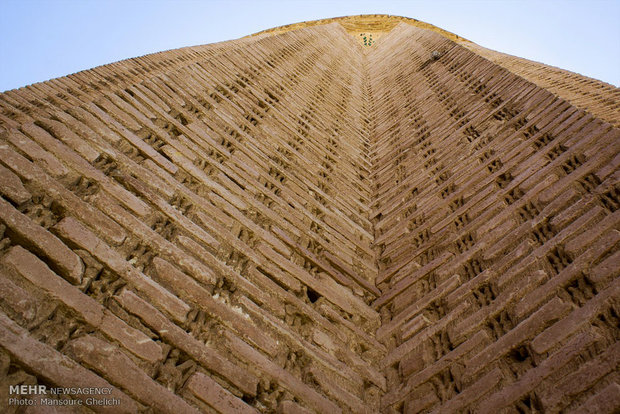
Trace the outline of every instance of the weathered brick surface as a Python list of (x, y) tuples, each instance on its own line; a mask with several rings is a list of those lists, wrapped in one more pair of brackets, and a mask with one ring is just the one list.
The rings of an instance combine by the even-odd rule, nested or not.
[(195, 373), (188, 381), (187, 388), (193, 395), (218, 411), (224, 413), (257, 413), (255, 409), (247, 405), (242, 401), (223, 388), (216, 382), (209, 377), (200, 373)]
[[(618, 340), (616, 279), (620, 265), (616, 259), (618, 248), (614, 226), (617, 207), (617, 178), (609, 178), (617, 169), (617, 129), (571, 106), (578, 104), (560, 92), (566, 103), (512, 73), (481, 58), (465, 48), (448, 42), (440, 36), (401, 25), (380, 39), (382, 44), (391, 43), (393, 48), (380, 46), (368, 55), (371, 84), (381, 106), (375, 107), (374, 198), (372, 209), (379, 269), (377, 282), (383, 293), (372, 305), (384, 316), (376, 338), (386, 342), (388, 351), (383, 363), (391, 389), (381, 401), (384, 410), (456, 412), (470, 410), (484, 412), (574, 409), (590, 395), (606, 395), (597, 381), (580, 388), (569, 381), (576, 391), (568, 398), (542, 399), (566, 373), (577, 372), (581, 365)], [(596, 347), (565, 348), (582, 334), (601, 330)], [(617, 123), (617, 116), (604, 116), (599, 104), (589, 108), (605, 121)], [(612, 373), (603, 369), (598, 379), (604, 383), (612, 380)], [(434, 49), (442, 55), (437, 59), (430, 58)], [(517, 58), (509, 70), (518, 69)], [(550, 355), (564, 356), (565, 363)]]
[(617, 88), (561, 70), (493, 52), (433, 26), (410, 19), (376, 15), (297, 24), (233, 41), (168, 51), (119, 62), (0, 94), (0, 383), (66, 386), (112, 386), (127, 413), (149, 408), (159, 412), (613, 412), (618, 410), (618, 374), (620, 143)]
[(7, 197), (17, 204), (21, 204), (29, 200), (31, 197), (30, 193), (26, 190), (22, 184), (20, 179), (8, 169), (2, 166), (0, 169), (0, 186), (3, 196)]
[[(120, 400), (120, 404), (114, 407), (98, 406), (89, 406), (96, 412), (103, 412), (118, 413), (125, 412), (130, 413), (139, 411), (139, 405), (128, 396), (105, 380), (80, 364), (49, 346), (45, 345), (29, 335), (27, 330), (23, 329), (4, 314), (0, 314), (0, 325), (3, 333), (0, 337), (0, 344), (9, 354), (13, 363), (17, 366), (23, 366), (32, 372), (36, 372), (38, 377), (47, 382), (60, 387), (89, 387), (112, 388), (113, 392), (109, 396)], [(13, 408), (8, 406), (7, 401), (2, 401), (3, 410)], [(79, 398), (85, 400), (88, 396), (80, 394)]]
[(45, 291), (51, 298), (61, 302), (75, 312), (79, 318), (95, 328), (99, 329), (108, 336), (117, 341), (137, 356), (151, 363), (155, 363), (162, 359), (162, 351), (159, 345), (152, 341), (141, 332), (129, 326), (94, 300), (55, 275), (49, 268), (34, 255), (18, 246), (14, 246), (2, 259), (3, 264), (14, 270), (34, 285)]
[(93, 336), (84, 336), (67, 343), (67, 353), (77, 360), (101, 375), (110, 379), (110, 381), (117, 384), (124, 389), (131, 395), (145, 405), (150, 405), (156, 410), (166, 412), (193, 413), (199, 412), (182, 399), (161, 385), (153, 382), (144, 372), (127, 357), (121, 353), (113, 346)]
[(48, 259), (53, 268), (57, 269), (60, 274), (71, 283), (79, 285), (82, 281), (84, 267), (80, 258), (64, 244), (60, 240), (26, 216), (22, 214), (7, 202), (0, 199), (0, 221), (12, 232), (12, 236), (21, 243), (39, 255)]

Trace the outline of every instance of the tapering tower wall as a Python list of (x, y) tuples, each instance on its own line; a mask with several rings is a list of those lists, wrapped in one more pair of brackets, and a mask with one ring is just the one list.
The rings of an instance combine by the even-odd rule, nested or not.
[[(302, 24), (233, 41), (174, 50), (127, 60), (0, 94), (0, 396), (6, 405), (12, 385), (109, 388), (111, 404), (80, 406), (77, 411), (236, 412), (519, 412), (617, 408), (618, 304), (618, 155), (620, 144), (615, 98), (618, 89), (580, 78), (573, 88), (574, 75), (533, 66), (489, 51), (433, 26), (410, 19), (373, 15)], [(70, 399), (87, 404), (87, 394), (21, 395), (27, 401)], [(379, 34), (370, 42), (358, 39), (365, 32)]]
[(376, 281), (383, 294), (372, 304), (383, 317), (376, 338), (387, 346), (387, 354), (379, 365), (385, 370), (389, 391), (381, 400), (385, 412), (553, 412), (566, 409), (579, 411), (598, 404), (602, 412), (616, 408), (617, 374), (612, 364), (605, 363), (618, 352), (618, 200), (617, 155), (620, 148), (620, 130), (563, 99), (437, 33), (402, 24), (381, 39), (381, 43), (368, 56), (376, 128), (373, 133), (372, 170), (374, 196), (371, 208), (379, 270)]

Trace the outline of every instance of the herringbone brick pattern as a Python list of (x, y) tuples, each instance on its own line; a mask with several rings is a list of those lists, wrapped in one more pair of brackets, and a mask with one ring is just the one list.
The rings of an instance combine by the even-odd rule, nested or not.
[(24, 407), (7, 406), (9, 385), (36, 384), (51, 387), (108, 387), (118, 403), (97, 406), (86, 402), (87, 395), (46, 395), (53, 399), (73, 399), (77, 412), (355, 412), (538, 412), (579, 411), (611, 412), (618, 408), (619, 204), (618, 155), (620, 147), (617, 106), (617, 88), (602, 88), (590, 103), (586, 92), (574, 98), (557, 93), (593, 83), (506, 60), (498, 62), (457, 38), (397, 21), (368, 48), (338, 22), (154, 54), (105, 66), (0, 94), (0, 394), (4, 409), (15, 413)]

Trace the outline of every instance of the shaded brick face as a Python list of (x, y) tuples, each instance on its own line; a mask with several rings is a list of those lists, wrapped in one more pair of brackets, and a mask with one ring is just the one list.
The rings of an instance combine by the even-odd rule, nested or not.
[[(185, 48), (114, 63), (0, 95), (0, 394), (5, 410), (12, 390), (45, 390), (19, 398), (33, 399), (53, 387), (106, 388), (114, 405), (89, 405), (90, 410), (113, 412), (297, 412), (536, 412), (581, 411), (612, 412), (618, 409), (619, 253), (618, 115), (597, 94), (613, 101), (619, 90), (571, 74), (532, 66), (530, 62), (497, 54), (441, 31), (374, 16), (365, 20), (318, 25), (204, 46)], [(365, 46), (353, 35), (363, 30), (379, 34)], [(73, 398), (87, 404), (86, 395), (47, 395), (48, 399)]]

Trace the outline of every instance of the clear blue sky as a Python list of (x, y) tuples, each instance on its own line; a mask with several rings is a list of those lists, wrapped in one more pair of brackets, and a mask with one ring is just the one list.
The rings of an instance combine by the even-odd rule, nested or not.
[(455, 33), (486, 47), (567, 69), (620, 86), (620, 0), (571, 0), (474, 1), (466, 0), (406, 1), (285, 0), (275, 1), (121, 0), (0, 0), (0, 91), (6, 90), (119, 60), (169, 49), (233, 39), (268, 28), (300, 21), (356, 14), (386, 13), (416, 18)]

